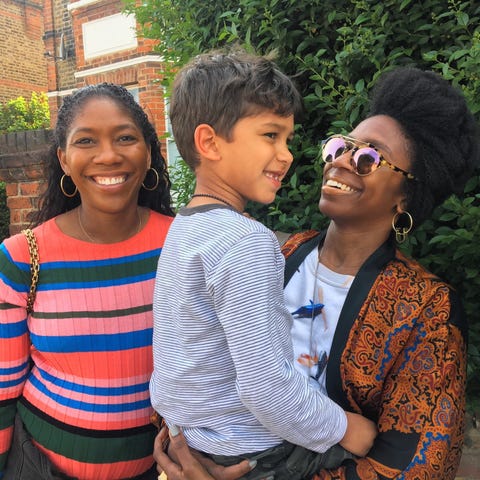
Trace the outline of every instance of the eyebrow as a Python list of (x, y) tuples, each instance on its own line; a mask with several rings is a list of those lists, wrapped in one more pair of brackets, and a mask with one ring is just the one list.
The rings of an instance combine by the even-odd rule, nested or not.
[[(91, 133), (96, 131), (97, 129), (96, 128), (86, 127), (78, 127), (80, 128), (75, 128), (71, 130), (70, 135), (80, 133)], [(140, 128), (134, 123), (126, 123), (128, 124), (123, 124), (115, 126), (113, 129), (115, 132), (131, 128), (138, 130), (140, 130)]]

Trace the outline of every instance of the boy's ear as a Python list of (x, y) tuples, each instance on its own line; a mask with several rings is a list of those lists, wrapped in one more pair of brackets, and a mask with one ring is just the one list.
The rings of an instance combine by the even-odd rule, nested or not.
[(216, 160), (220, 158), (220, 154), (216, 140), (217, 139), (217, 135), (213, 127), (207, 124), (201, 124), (196, 127), (194, 134), (194, 140), (196, 149), (200, 157), (206, 158), (212, 160)]

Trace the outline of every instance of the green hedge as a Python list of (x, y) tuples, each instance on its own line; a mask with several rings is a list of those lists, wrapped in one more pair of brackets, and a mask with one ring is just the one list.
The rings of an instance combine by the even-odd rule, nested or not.
[[(286, 188), (281, 190), (275, 203), (268, 207), (251, 206), (250, 212), (273, 229), (292, 231), (321, 227), (325, 222), (317, 209), (322, 171), (317, 159), (321, 140), (331, 132), (350, 131), (364, 115), (369, 92), (377, 77), (384, 71), (399, 65), (413, 65), (438, 72), (462, 89), (473, 112), (480, 118), (480, 3), (476, 1), (442, 0), (382, 0), (244, 0), (208, 2), (201, 0), (144, 0), (138, 8), (133, 0), (126, 0), (126, 10), (135, 12), (142, 27), (142, 35), (160, 40), (158, 49), (168, 62), (163, 83), (168, 87), (176, 67), (195, 54), (235, 42), (261, 53), (277, 50), (279, 66), (296, 80), (305, 101), (307, 113), (293, 145), (295, 160)], [(448, 199), (413, 237), (406, 249), (430, 269), (450, 282), (462, 293), (470, 320), (469, 369), (468, 393), (470, 405), (480, 407), (480, 250), (477, 246), (480, 239), (480, 172), (476, 173), (467, 186), (464, 199)], [(182, 199), (188, 198), (191, 182), (184, 179), (178, 182)]]

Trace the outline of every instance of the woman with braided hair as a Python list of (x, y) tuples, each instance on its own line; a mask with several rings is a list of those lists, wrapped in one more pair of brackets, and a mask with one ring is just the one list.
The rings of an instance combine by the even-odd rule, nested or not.
[(152, 370), (152, 308), (153, 286), (157, 263), (173, 214), (170, 204), (170, 183), (156, 133), (146, 114), (124, 87), (105, 83), (85, 87), (66, 97), (59, 111), (48, 160), (46, 189), (33, 222), (33, 230), (38, 246), (40, 270), (33, 312), (27, 311), (27, 297), (30, 287), (30, 257), (25, 235), (19, 234), (6, 239), (0, 247), (0, 476), (5, 480), (83, 479), (87, 480), (156, 479), (152, 450), (155, 431), (150, 422), (149, 380)]

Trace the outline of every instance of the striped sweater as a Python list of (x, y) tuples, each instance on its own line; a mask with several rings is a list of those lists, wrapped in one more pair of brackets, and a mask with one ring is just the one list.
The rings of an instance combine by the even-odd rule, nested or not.
[(266, 449), (280, 443), (282, 439), (322, 452), (343, 438), (346, 427), (346, 418), (342, 409), (327, 397), (311, 387), (307, 378), (295, 369), (290, 331), (292, 319), (283, 301), (284, 258), (273, 233), (261, 224), (225, 207), (208, 205), (201, 207), (182, 209), (172, 223), (159, 263), (154, 293), (154, 371), (151, 382), (152, 405), (168, 422), (182, 426), (189, 445), (208, 453), (234, 455)]
[[(21, 234), (8, 238), (0, 248), (0, 473), (4, 467), (12, 437), (14, 416), (17, 410), (38, 448), (45, 453), (56, 468), (68, 475), (81, 479), (112, 480), (136, 476), (148, 470), (153, 464), (152, 449), (155, 432), (149, 424), (151, 409), (148, 384), (152, 369), (151, 349), (153, 284), (159, 254), (172, 219), (151, 211), (149, 220), (140, 233), (125, 241), (113, 244), (92, 244), (71, 238), (61, 232), (53, 219), (35, 229), (40, 255), (40, 277), (33, 315), (26, 317), (26, 299), (30, 284), (29, 255), (25, 237)], [(30, 356), (35, 366), (29, 370)]]

